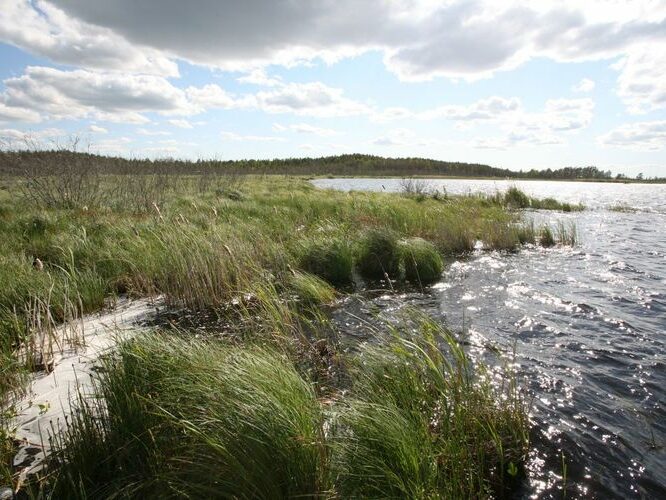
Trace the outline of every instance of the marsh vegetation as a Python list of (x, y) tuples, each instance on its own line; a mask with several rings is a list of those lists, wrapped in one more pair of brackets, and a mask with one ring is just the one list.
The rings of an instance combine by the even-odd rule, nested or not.
[(527, 444), (526, 407), (509, 369), (501, 385), (491, 384), (482, 364), (472, 364), (454, 333), (414, 312), (399, 325), (377, 324), (372, 337), (344, 348), (327, 312), (340, 296), (369, 286), (422, 288), (440, 279), (446, 258), (479, 249), (513, 251), (526, 244), (574, 243), (565, 232), (550, 233), (521, 219), (522, 198), (517, 192), (503, 196), (446, 196), (423, 192), (403, 194), (320, 192), (303, 178), (274, 176), (142, 174), (106, 174), (68, 166), (65, 178), (35, 171), (3, 178), (0, 193), (0, 396), (7, 413), (3, 414), (0, 478), (5, 485), (12, 481), (11, 401), (19, 395), (30, 371), (47, 369), (52, 350), (82, 339), (57, 337), (52, 327), (113, 305), (115, 297), (161, 296), (170, 309), (217, 317), (224, 326), (203, 340), (181, 328), (162, 328), (122, 344), (103, 364), (93, 396), (82, 397), (66, 432), (56, 436), (47, 472), (31, 486), (64, 497), (220, 496), (225, 497), (323, 496), (434, 497), (502, 496), (514, 486), (522, 470)]

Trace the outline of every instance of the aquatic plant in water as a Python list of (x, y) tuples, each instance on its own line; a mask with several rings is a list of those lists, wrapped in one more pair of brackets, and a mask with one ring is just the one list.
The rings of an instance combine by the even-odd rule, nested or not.
[(300, 253), (299, 264), (301, 268), (308, 272), (316, 275), (334, 285), (346, 285), (352, 282), (353, 255), (352, 250), (349, 244), (341, 238), (331, 237), (324, 237), (322, 238), (314, 238), (303, 243), (300, 248)]
[(385, 229), (374, 228), (366, 231), (362, 236), (358, 243), (356, 255), (356, 264), (359, 271), (364, 277), (372, 279), (398, 278), (400, 270), (400, 249), (397, 235), (393, 231)]
[(431, 243), (421, 238), (411, 238), (401, 242), (400, 245), (402, 253), (405, 277), (409, 281), (422, 285), (430, 284), (436, 281), (440, 278), (443, 271), (443, 262), (441, 257), (435, 246)]

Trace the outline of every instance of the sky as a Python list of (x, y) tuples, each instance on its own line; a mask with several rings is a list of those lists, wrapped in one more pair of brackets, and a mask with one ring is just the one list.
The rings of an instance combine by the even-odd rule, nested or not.
[(67, 147), (76, 142), (80, 150), (130, 157), (207, 159), (276, 158), (363, 153), (395, 157), (412, 156), (487, 164), (512, 170), (594, 165), (617, 174), (666, 177), (666, 0), (625, 1), (371, 0), (0, 0), (0, 144), (4, 147)]

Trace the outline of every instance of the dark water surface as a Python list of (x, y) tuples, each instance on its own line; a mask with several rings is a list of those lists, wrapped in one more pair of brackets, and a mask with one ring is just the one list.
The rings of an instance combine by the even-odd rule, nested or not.
[[(526, 216), (549, 222), (575, 221), (580, 241), (574, 248), (526, 248), (515, 254), (478, 252), (467, 259), (451, 262), (441, 281), (424, 293), (377, 294), (371, 298), (374, 307), (387, 312), (412, 304), (442, 318), (457, 330), (464, 324), (472, 345), (492, 344), (509, 353), (515, 348), (518, 373), (533, 399), (531, 414), (533, 425), (529, 476), (521, 496), (528, 498), (562, 498), (563, 455), (566, 466), (567, 498), (666, 498), (666, 185), (650, 185), (520, 181), (434, 180), (431, 184), (450, 193), (493, 192), (515, 185), (531, 195), (585, 204), (589, 209), (581, 213), (527, 212)], [(315, 181), (317, 186), (348, 190), (400, 190), (399, 179), (328, 179)], [(630, 212), (611, 211), (618, 204), (636, 209)]]

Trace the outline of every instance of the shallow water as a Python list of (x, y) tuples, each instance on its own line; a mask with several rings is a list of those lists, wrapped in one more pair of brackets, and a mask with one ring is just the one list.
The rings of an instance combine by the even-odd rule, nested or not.
[[(585, 204), (589, 209), (581, 213), (529, 212), (525, 215), (552, 222), (559, 220), (576, 222), (580, 241), (575, 248), (527, 248), (516, 254), (478, 252), (466, 259), (449, 263), (441, 281), (423, 293), (370, 294), (370, 305), (387, 315), (405, 305), (415, 305), (439, 317), (455, 329), (468, 331), (471, 345), (493, 344), (509, 354), (515, 349), (519, 374), (533, 399), (531, 414), (533, 426), (528, 478), (519, 496), (527, 498), (562, 498), (563, 455), (566, 468), (568, 498), (666, 498), (666, 249), (666, 185), (650, 185), (533, 181), (432, 180), (433, 185), (452, 194), (475, 192), (492, 193), (515, 185), (531, 195)], [(400, 179), (328, 179), (314, 181), (317, 186), (348, 190), (400, 190)], [(637, 212), (615, 212), (608, 209), (619, 204), (631, 207)], [(351, 331), (356, 324), (342, 314), (338, 319)]]

